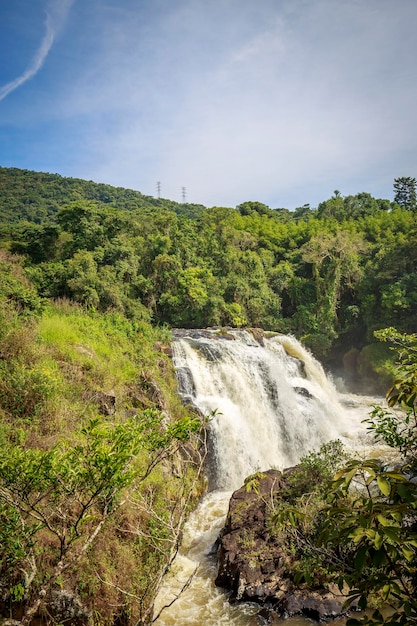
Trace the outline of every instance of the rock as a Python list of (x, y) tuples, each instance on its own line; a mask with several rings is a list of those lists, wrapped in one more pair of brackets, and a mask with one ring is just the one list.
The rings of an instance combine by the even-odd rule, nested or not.
[(48, 610), (54, 617), (57, 622), (62, 623), (69, 623), (73, 626), (83, 626), (88, 622), (89, 614), (83, 606), (78, 597), (72, 592), (63, 589), (52, 591), (49, 604), (48, 602)]
[(155, 350), (164, 354), (171, 358), (173, 357), (173, 351), (171, 346), (169, 345), (162, 344), (161, 342), (155, 342), (154, 345)]
[(281, 615), (286, 616), (303, 615), (319, 622), (339, 617), (345, 613), (343, 606), (346, 597), (339, 595), (334, 595), (329, 591), (324, 591), (301, 590), (289, 593), (275, 606), (275, 610)]
[(261, 346), (264, 346), (264, 330), (260, 328), (247, 328), (248, 331)]
[(303, 387), (294, 387), (294, 390), (300, 395), (309, 399), (313, 399), (313, 395), (309, 392), (309, 390)]
[(97, 405), (98, 403), (100, 414), (108, 416), (115, 414), (116, 410), (116, 397), (115, 392), (112, 390), (108, 392), (97, 392)]
[(282, 575), (283, 571), (280, 565), (284, 559), (284, 555), (280, 547), (274, 544), (274, 538), (267, 533), (266, 518), (267, 499), (273, 493), (279, 490), (282, 484), (282, 473), (276, 470), (270, 470), (252, 478), (245, 486), (234, 492), (231, 498), (225, 527), (220, 539), (218, 575), (215, 582), (218, 586), (222, 586), (231, 590), (235, 599), (257, 601), (273, 597), (282, 585)]
[(303, 615), (319, 621), (333, 618), (346, 614), (343, 605), (346, 598), (335, 588), (310, 589), (305, 585), (297, 587), (288, 575), (289, 556), (277, 535), (268, 531), (268, 509), (272, 498), (277, 497), (286, 484), (286, 478), (296, 468), (291, 468), (283, 473), (276, 470), (269, 470), (263, 473), (258, 473), (246, 479), (245, 485), (232, 494), (225, 526), (219, 538), (218, 561), (218, 571), (215, 584), (231, 591), (232, 600), (258, 602), (267, 610), (260, 615), (265, 623), (274, 623), (275, 616), (284, 617)]

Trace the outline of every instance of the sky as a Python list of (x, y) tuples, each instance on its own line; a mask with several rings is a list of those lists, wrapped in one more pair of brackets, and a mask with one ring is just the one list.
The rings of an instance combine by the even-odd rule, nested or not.
[(250, 200), (292, 210), (307, 203), (314, 207), (338, 190), (345, 196), (365, 191), (376, 197), (393, 199), (393, 179), (402, 176), (417, 177), (417, 0), (0, 0), (0, 166), (48, 172), (131, 188), (148, 195), (213, 206), (233, 207)]

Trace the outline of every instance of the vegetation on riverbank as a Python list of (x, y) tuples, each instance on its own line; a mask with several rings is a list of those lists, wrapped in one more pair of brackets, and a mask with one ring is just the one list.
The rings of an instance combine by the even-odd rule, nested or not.
[(327, 443), (319, 453), (313, 453), (304, 458), (288, 479), (287, 492), (280, 493), (271, 512), (271, 532), (285, 537), (282, 543), (287, 549), (290, 576), (297, 583), (305, 583), (312, 588), (325, 586), (333, 582), (348, 596), (347, 603), (357, 602), (359, 609), (372, 609), (360, 618), (351, 617), (347, 622), (347, 626), (394, 626), (399, 624), (410, 626), (417, 623), (417, 335), (400, 334), (392, 328), (377, 334), (381, 340), (390, 342), (397, 354), (399, 365), (397, 379), (386, 395), (390, 409), (376, 407), (368, 422), (377, 442), (382, 442), (395, 453), (393, 459), (346, 459), (338, 442)]
[(146, 623), (151, 614), (153, 597), (163, 571), (175, 554), (184, 519), (203, 488), (199, 434), (200, 420), (179, 402), (171, 361), (163, 351), (170, 339), (169, 330), (153, 328), (147, 321), (129, 320), (117, 312), (97, 313), (68, 301), (50, 302), (42, 300), (24, 274), (20, 261), (2, 252), (0, 260), (0, 447), (0, 601), (2, 613), (17, 617), (26, 625), (38, 611), (58, 622), (84, 623), (89, 620), (97, 624)]

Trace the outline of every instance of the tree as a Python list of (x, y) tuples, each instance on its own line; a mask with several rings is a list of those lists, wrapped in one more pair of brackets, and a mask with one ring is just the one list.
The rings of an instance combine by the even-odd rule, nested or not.
[(317, 210), (317, 215), (319, 219), (334, 219), (341, 222), (346, 218), (345, 202), (339, 191), (335, 190), (334, 195), (329, 199), (325, 201), (320, 203)]
[(66, 572), (75, 566), (96, 540), (108, 518), (114, 516), (163, 459), (172, 454), (174, 443), (187, 440), (191, 433), (199, 428), (198, 420), (183, 418), (167, 426), (163, 424), (164, 416), (156, 410), (146, 410), (123, 423), (113, 424), (100, 418), (92, 418), (78, 436), (77, 444), (62, 443), (49, 450), (29, 449), (13, 444), (3, 445), (0, 460), (0, 566), (3, 581), (6, 576), (10, 582), (10, 600), (15, 602), (24, 601), (24, 611), (19, 623), (23, 626), (31, 623), (43, 602), (47, 602), (50, 591)]
[(260, 202), (254, 201), (248, 201), (238, 205), (236, 208), (241, 215), (250, 215), (254, 212), (263, 215), (270, 215), (274, 212), (266, 205)]
[(394, 192), (395, 190), (394, 201), (401, 206), (410, 210), (417, 211), (416, 178), (412, 177), (400, 177), (395, 179), (394, 180)]
[(307, 221), (314, 215), (314, 211), (315, 210), (311, 209), (309, 202), (305, 204), (296, 208), (293, 213), (292, 215), (295, 220), (303, 220)]
[[(417, 334), (407, 335), (399, 333), (392, 328), (376, 333), (377, 337), (392, 344), (398, 355), (400, 365), (397, 379), (387, 394), (387, 402), (392, 411), (376, 407), (368, 423), (377, 440), (391, 447), (400, 456), (395, 465), (384, 460), (374, 459), (353, 461), (336, 474), (331, 495), (333, 501), (328, 511), (328, 518), (322, 533), (322, 544), (335, 546), (338, 551), (348, 555), (344, 569), (338, 571), (338, 583), (341, 590), (345, 584), (349, 589), (349, 600), (357, 600), (361, 609), (366, 609), (371, 599), (378, 607), (371, 616), (348, 620), (347, 626), (357, 626), (367, 624), (371, 626), (393, 626), (399, 624), (409, 626), (417, 624), (417, 340)], [(380, 612), (381, 605), (392, 609), (388, 616)]]
[(356, 282), (360, 276), (359, 255), (366, 250), (366, 245), (361, 236), (355, 233), (351, 233), (338, 229), (335, 233), (323, 232), (318, 235), (313, 235), (307, 243), (301, 247), (303, 261), (312, 265), (313, 276), (316, 289), (316, 307), (315, 316), (321, 334), (326, 336), (330, 340), (335, 334), (337, 319), (337, 312), (340, 301), (342, 290), (348, 288)]

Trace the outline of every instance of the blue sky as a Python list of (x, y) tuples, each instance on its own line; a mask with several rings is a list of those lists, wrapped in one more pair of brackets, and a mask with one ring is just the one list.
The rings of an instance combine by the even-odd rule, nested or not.
[(0, 165), (55, 173), (136, 189), (147, 195), (157, 195), (157, 181), (161, 182), (161, 196), (181, 201), (184, 186), (188, 201), (213, 206), (234, 206), (247, 200), (258, 200), (272, 206), (293, 209), (306, 203), (316, 206), (338, 189), (344, 195), (367, 191), (377, 197), (393, 198), (392, 181), (397, 176), (417, 176), (417, 0), (0, 0)]

